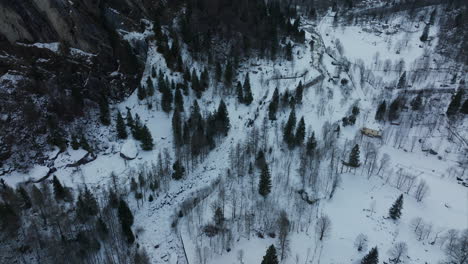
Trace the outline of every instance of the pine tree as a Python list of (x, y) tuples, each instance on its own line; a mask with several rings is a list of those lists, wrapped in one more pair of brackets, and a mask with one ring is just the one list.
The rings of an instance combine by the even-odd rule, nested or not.
[(177, 147), (182, 145), (183, 141), (182, 121), (181, 119), (180, 112), (177, 110), (175, 110), (173, 115), (172, 122), (172, 127), (173, 133), (174, 143)]
[(137, 140), (141, 140), (142, 138), (142, 126), (140, 118), (138, 114), (136, 114), (135, 117), (134, 124), (132, 128), (131, 126), (131, 130), (133, 137)]
[(101, 123), (106, 126), (110, 125), (111, 121), (110, 120), (110, 116), (109, 107), (107, 99), (103, 94), (100, 98), (99, 102), (100, 116)]
[(463, 94), (463, 92), (460, 88), (459, 90), (453, 97), (452, 95), (452, 99), (448, 107), (446, 112), (447, 116), (453, 116), (458, 112), (460, 107)]
[(184, 79), (184, 81), (189, 82), (192, 80), (190, 71), (188, 67), (186, 67), (184, 71), (183, 77)]
[(267, 249), (266, 254), (265, 256), (264, 256), (262, 261), (261, 264), (279, 264), (278, 258), (277, 256), (276, 249), (274, 245), (272, 245)]
[(150, 96), (150, 97), (154, 95), (154, 88), (153, 83), (150, 77), (147, 78), (146, 87), (147, 95)]
[(302, 103), (303, 93), (303, 88), (302, 81), (300, 81), (300, 82), (296, 89), (295, 94), (295, 101), (297, 104), (301, 104)]
[(225, 135), (226, 135), (230, 128), (230, 124), (228, 112), (227, 108), (223, 100), (221, 100), (216, 113), (216, 118), (217, 130)]
[(158, 90), (162, 93), (166, 90), (168, 89), (166, 85), (166, 84), (163, 73), (160, 71), (158, 78)]
[(375, 120), (379, 121), (383, 121), (385, 117), (386, 111), (386, 101), (383, 101), (379, 106), (376, 113), (375, 118)]
[(397, 86), (398, 89), (402, 89), (406, 87), (406, 72), (402, 72), (404, 73), (400, 76)]
[(83, 198), (83, 200), (86, 206), (86, 210), (88, 214), (88, 215), (93, 216), (97, 215), (99, 211), (99, 206), (97, 201), (93, 194), (89, 189), (90, 188), (85, 187)]
[(268, 166), (269, 165), (265, 164), (262, 169), (261, 176), (260, 174), (259, 189), (259, 194), (263, 196), (265, 198), (271, 191), (271, 178)]
[(403, 206), (403, 194), (401, 194), (389, 210), (389, 217), (394, 220), (395, 220), (399, 219), (401, 215), (401, 211)]
[(217, 226), (222, 227), (225, 219), (223, 211), (220, 207), (217, 207), (215, 210), (213, 218), (213, 220), (216, 225)]
[(205, 91), (209, 86), (209, 76), (207, 68), (205, 68), (203, 72), (201, 74), (200, 79), (201, 87), (201, 91)]
[(134, 122), (131, 112), (131, 111), (128, 107), (127, 111), (126, 120), (126, 125), (130, 127), (131, 128), (133, 128), (134, 124)]
[(244, 101), (243, 89), (242, 84), (242, 83), (239, 81), (237, 84), (237, 89), (236, 87), (238, 101), (241, 103), (245, 102)]
[(215, 77), (218, 83), (219, 81), (220, 83), (222, 76), (222, 67), (220, 63), (218, 61), (216, 64), (215, 75)]
[(428, 40), (429, 29), (429, 25), (426, 25), (424, 28), (422, 35), (421, 34), (420, 39), (423, 43), (424, 42)]
[(152, 66), (151, 71), (151, 76), (153, 79), (157, 77), (157, 73), (155, 68), (153, 67), (155, 66)]
[(368, 254), (362, 259), (361, 264), (378, 264), (378, 251), (377, 247), (373, 247)]
[(348, 166), (356, 168), (360, 166), (360, 153), (359, 146), (357, 143), (353, 148), (349, 156)]
[(182, 94), (181, 89), (177, 88), (175, 92), (174, 101), (174, 109), (180, 112), (184, 112), (184, 102)]
[(116, 126), (116, 127), (118, 138), (122, 139), (126, 139), (128, 136), (126, 129), (125, 123), (121, 114), (120, 111), (117, 113)]
[(54, 193), (56, 200), (63, 200), (66, 198), (67, 194), (67, 193), (66, 189), (65, 189), (55, 175), (53, 178), (53, 185)]
[(165, 89), (162, 93), (161, 102), (161, 106), (162, 110), (168, 113), (169, 112), (172, 110), (172, 104), (173, 98), (172, 93), (170, 89)]
[(139, 85), (137, 91), (137, 96), (139, 100), (143, 100), (145, 99), (147, 95), (147, 91), (146, 91), (145, 87), (144, 87), (141, 85)]
[(179, 160), (178, 160), (174, 162), (173, 167), (173, 171), (172, 178), (176, 180), (178, 180), (182, 179), (185, 173), (185, 169), (182, 164), (181, 164)]
[(226, 65), (226, 66), (224, 74), (224, 79), (225, 83), (229, 88), (232, 84), (233, 76), (233, 67), (231, 61), (227, 61), (229, 62)]
[(466, 100), (465, 100), (460, 110), (461, 113), (468, 115), (468, 99)]
[(244, 89), (244, 100), (243, 100), (246, 105), (250, 105), (252, 103), (253, 99), (250, 82), (249, 74), (247, 72), (247, 75), (246, 75), (243, 87)]
[(413, 111), (417, 111), (420, 110), (422, 103), (422, 95), (420, 92), (411, 102), (411, 106)]
[(21, 186), (18, 189), (18, 193), (22, 201), (22, 207), (23, 209), (27, 209), (31, 208), (32, 204), (31, 199), (27, 191)]
[(78, 139), (76, 135), (72, 135), (71, 144), (72, 149), (77, 150), (78, 150), (80, 146), (80, 142), (79, 144)]
[(293, 108), (290, 113), (288, 120), (284, 128), (283, 133), (283, 137), (284, 141), (288, 144), (289, 147), (293, 147), (294, 145), (294, 140), (295, 136), (294, 135), (294, 131), (296, 126), (296, 122), (295, 109)]
[(397, 97), (391, 104), (389, 108), (388, 117), (388, 118), (390, 121), (394, 121), (398, 119), (400, 115), (401, 98)]
[(298, 124), (296, 131), (295, 138), (295, 144), (298, 145), (302, 145), (304, 141), (305, 135), (305, 125), (304, 118), (302, 117)]
[(144, 125), (141, 132), (142, 132), (141, 137), (141, 146), (143, 150), (147, 151), (152, 150), (154, 145), (153, 143), (153, 139), (151, 133), (146, 125)]
[(127, 242), (130, 244), (134, 242), (134, 236), (131, 227), (133, 224), (134, 220), (133, 215), (129, 208), (127, 204), (124, 200), (120, 200), (118, 210), (118, 215), (121, 225), (124, 236), (127, 238)]
[(269, 111), (268, 115), (270, 120), (276, 120), (276, 114), (278, 109), (279, 101), (279, 95), (278, 88), (276, 88), (274, 92), (268, 109)]
[(312, 155), (314, 152), (316, 148), (317, 144), (317, 142), (315, 138), (315, 134), (313, 131), (307, 142), (306, 147), (306, 151), (307, 155)]

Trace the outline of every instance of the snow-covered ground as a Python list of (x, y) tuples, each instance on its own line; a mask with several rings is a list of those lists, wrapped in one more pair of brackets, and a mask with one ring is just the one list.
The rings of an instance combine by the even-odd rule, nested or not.
[[(234, 96), (220, 95), (216, 85), (212, 85), (199, 101), (202, 112), (214, 112), (221, 97), (226, 101), (231, 124), (230, 132), (214, 150), (181, 181), (173, 181), (151, 202), (138, 203), (133, 197), (128, 197), (135, 216), (135, 229), (141, 229), (137, 241), (149, 254), (153, 263), (185, 263), (185, 255), (190, 263), (200, 263), (198, 243), (207, 243), (202, 254), (207, 263), (239, 263), (239, 251), (243, 252), (244, 263), (260, 263), (268, 245), (277, 243), (277, 238), (260, 238), (253, 232), (248, 238), (241, 232), (234, 232), (230, 250), (215, 253), (210, 238), (199, 238), (201, 232), (191, 229), (190, 219), (195, 217), (197, 209), (180, 219), (177, 229), (171, 227), (182, 203), (203, 191), (207, 193), (206, 204), (218, 200), (219, 186), (227, 185), (232, 199), (233, 188), (241, 188), (243, 183), (230, 183), (227, 172), (231, 165), (230, 152), (237, 143), (248, 140), (252, 127), (246, 126), (250, 119), (257, 128), (262, 127), (269, 101), (276, 87), (281, 93), (287, 90), (294, 91), (300, 81), (307, 83), (322, 75), (324, 80), (304, 90), (303, 104), (296, 108), (297, 119), (304, 117), (309, 132), (314, 131), (319, 141), (327, 136), (323, 131), (324, 124), (335, 124), (348, 114), (351, 107), (357, 103), (361, 111), (355, 126), (341, 128), (338, 145), (343, 146), (358, 137), (360, 127), (377, 127), (387, 130), (389, 125), (375, 123), (376, 98), (381, 95), (384, 84), (397, 82), (399, 74), (393, 72), (386, 75), (374, 65), (376, 60), (391, 60), (394, 65), (401, 61), (408, 67), (423, 57), (425, 49), (433, 49), (435, 45), (421, 48), (419, 38), (423, 26), (409, 25), (406, 30), (398, 30), (390, 35), (374, 33), (359, 26), (332, 26), (332, 15), (321, 20), (316, 27), (307, 26), (306, 44), (294, 46), (294, 61), (269, 61), (255, 60), (243, 62), (237, 78), (243, 81), (247, 72), (250, 76), (254, 101), (250, 106), (239, 104)], [(440, 157), (422, 152), (420, 144), (412, 152), (378, 140), (378, 161), (386, 152), (391, 158), (391, 163), (384, 173), (369, 176), (361, 169), (340, 174), (341, 181), (332, 199), (325, 198), (331, 187), (325, 180), (321, 180), (316, 196), (321, 199), (313, 206), (302, 202), (304, 218), (297, 221), (289, 237), (289, 251), (285, 263), (358, 263), (365, 252), (357, 252), (352, 243), (359, 233), (367, 234), (369, 247), (378, 246), (382, 262), (388, 259), (387, 252), (395, 242), (405, 241), (409, 247), (407, 263), (434, 263), (444, 258), (439, 243), (430, 244), (447, 229), (467, 229), (468, 222), (467, 189), (456, 182), (449, 172), (450, 168), (457, 167), (457, 146), (445, 139), (440, 139)], [(96, 190), (105, 188), (111, 180), (111, 173), (116, 174), (121, 186), (128, 186), (133, 171), (156, 164), (159, 154), (166, 151), (174, 159), (171, 122), (172, 115), (159, 110), (159, 91), (153, 99), (153, 108), (149, 110), (145, 101), (139, 101), (135, 92), (128, 99), (113, 107), (123, 113), (130, 109), (133, 115), (138, 114), (151, 131), (155, 145), (154, 151), (142, 151), (137, 141), (117, 139), (113, 133), (102, 133), (103, 137), (109, 137), (107, 150), (90, 163), (76, 167), (66, 166), (82, 158), (87, 152), (69, 149), (58, 156), (54, 165), (58, 169), (55, 174), (66, 186), (78, 186), (84, 184)], [(288, 170), (288, 186), (274, 185), (270, 200), (263, 204), (250, 196), (247, 190), (238, 189), (234, 192), (245, 193), (248, 206), (273, 204), (277, 210), (285, 209), (293, 220), (301, 217), (292, 215), (301, 201), (293, 192), (300, 189), (301, 181), (297, 171), (301, 154), (284, 150), (281, 125), (286, 122), (290, 109), (278, 113), (278, 120), (274, 123), (268, 122), (268, 143), (274, 147), (266, 159), (271, 163), (273, 183), (285, 183), (283, 178)], [(422, 202), (417, 202), (411, 193), (405, 195), (401, 220), (396, 221), (386, 219), (391, 205), (402, 192), (395, 187), (394, 180), (400, 169), (427, 181), (430, 191)], [(182, 80), (181, 74), (170, 74), (161, 55), (151, 44), (142, 83), (146, 83), (153, 67), (168, 73), (169, 79)], [(360, 70), (340, 71), (337, 64), (345, 58), (353, 64), (362, 64), (385, 83), (378, 87), (372, 82), (361, 82)], [(318, 241), (315, 234), (315, 219), (327, 214), (332, 224), (331, 232), (325, 241)], [(29, 174), (13, 173), (4, 179), (13, 185), (30, 177), (36, 180), (48, 174), (45, 167), (35, 167)], [(431, 230), (427, 238), (419, 240), (413, 229), (412, 220), (420, 216)], [(209, 206), (204, 206), (200, 223), (209, 223), (213, 217)], [(184, 105), (187, 113), (195, 95), (185, 97)], [(57, 51), (58, 45), (40, 45), (34, 45)], [(428, 80), (414, 85), (414, 88), (426, 88)], [(338, 39), (343, 49), (341, 56), (337, 48)], [(192, 66), (200, 72), (201, 66), (194, 62)], [(351, 81), (345, 85), (339, 84), (343, 78)], [(309, 41), (315, 39), (315, 45), (312, 51)], [(234, 226), (241, 220), (229, 219)], [(144, 38), (133, 33), (129, 38)], [(454, 149), (453, 153), (443, 152), (447, 148)], [(304, 74), (301, 78), (283, 78)], [(121, 153), (134, 159), (123, 159)], [(232, 208), (225, 211), (226, 218), (231, 212)], [(323, 162), (321, 168), (328, 166), (328, 161)], [(325, 177), (325, 170), (317, 177)], [(292, 163), (292, 169), (285, 167)], [(256, 175), (255, 193), (258, 179)], [(441, 80), (445, 75), (436, 77)]]

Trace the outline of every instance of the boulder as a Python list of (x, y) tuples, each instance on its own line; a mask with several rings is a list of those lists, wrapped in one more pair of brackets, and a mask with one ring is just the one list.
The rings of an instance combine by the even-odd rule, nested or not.
[(130, 139), (126, 141), (125, 142), (122, 146), (120, 151), (120, 155), (123, 159), (127, 160), (131, 160), (135, 159), (138, 155), (138, 150), (136, 142), (132, 139)]

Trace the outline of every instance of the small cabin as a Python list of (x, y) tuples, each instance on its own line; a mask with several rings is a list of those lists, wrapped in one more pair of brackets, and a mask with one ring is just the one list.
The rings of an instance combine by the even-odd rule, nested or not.
[(372, 129), (364, 127), (364, 128), (361, 129), (361, 133), (367, 136), (372, 137), (379, 137), (380, 139), (381, 135), (381, 132), (377, 130)]

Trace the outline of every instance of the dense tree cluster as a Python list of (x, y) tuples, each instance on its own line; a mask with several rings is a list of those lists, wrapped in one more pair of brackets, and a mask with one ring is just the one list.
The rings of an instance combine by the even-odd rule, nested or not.
[(172, 127), (174, 138), (174, 143), (177, 148), (180, 149), (184, 147), (192, 157), (205, 156), (208, 151), (215, 147), (216, 142), (216, 138), (226, 136), (230, 128), (229, 114), (226, 105), (222, 99), (220, 102), (218, 108), (215, 112), (210, 114), (204, 118), (201, 113), (200, 108), (197, 101), (195, 100), (191, 108), (190, 114), (187, 120), (184, 120), (180, 112), (175, 110), (172, 120)]

